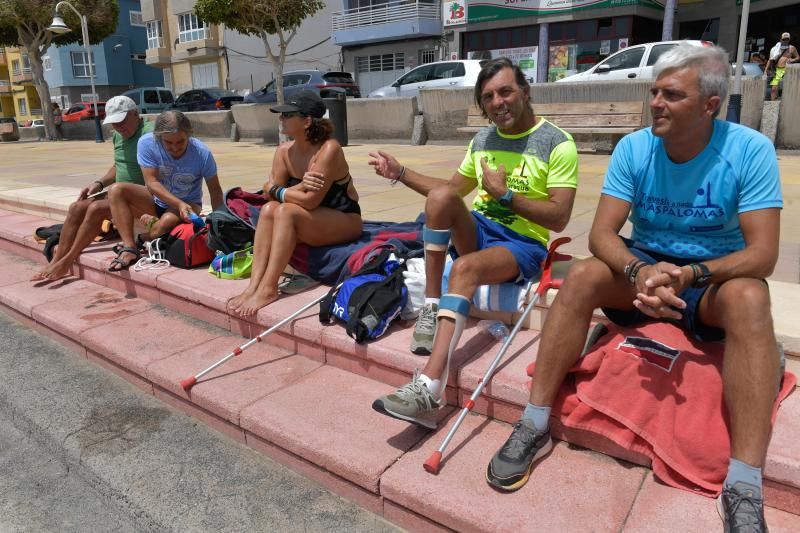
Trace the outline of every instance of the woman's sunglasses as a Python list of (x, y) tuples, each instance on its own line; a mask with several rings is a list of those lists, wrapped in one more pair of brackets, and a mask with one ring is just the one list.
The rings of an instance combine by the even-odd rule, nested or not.
[(282, 118), (287, 119), (300, 116), (304, 116), (301, 112), (297, 111), (293, 112), (281, 112), (280, 115)]

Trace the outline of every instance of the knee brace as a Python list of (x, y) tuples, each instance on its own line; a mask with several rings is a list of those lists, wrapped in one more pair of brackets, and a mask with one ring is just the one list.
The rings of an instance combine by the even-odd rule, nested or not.
[(426, 252), (433, 251), (446, 252), (449, 242), (451, 233), (449, 229), (442, 230), (436, 229), (430, 229), (426, 224), (423, 228), (423, 234), (424, 248)]
[[(464, 329), (466, 321), (470, 308), (470, 302), (466, 297), (455, 294), (445, 294), (440, 298), (437, 320), (441, 317), (446, 317), (454, 320), (455, 326), (452, 337), (449, 344), (447, 354), (447, 359), (443, 374), (439, 379), (441, 390), (433, 394), (441, 394), (446, 386), (449, 372), (451, 356), (457, 346)], [(438, 326), (434, 339), (434, 345), (436, 341), (435, 336), (439, 334)]]

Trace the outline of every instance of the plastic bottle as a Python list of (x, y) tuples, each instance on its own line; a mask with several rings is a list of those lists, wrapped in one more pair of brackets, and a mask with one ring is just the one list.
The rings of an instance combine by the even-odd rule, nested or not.
[(509, 331), (506, 325), (502, 322), (498, 320), (481, 320), (478, 324), (479, 329), (487, 332), (495, 338), (496, 340), (501, 341), (509, 335)]
[(202, 229), (206, 225), (204, 220), (201, 217), (194, 213), (190, 213), (189, 217), (195, 228), (196, 229)]

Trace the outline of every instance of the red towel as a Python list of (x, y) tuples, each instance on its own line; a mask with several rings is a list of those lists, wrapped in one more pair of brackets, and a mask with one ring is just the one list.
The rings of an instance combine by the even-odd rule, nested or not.
[[(727, 471), (730, 454), (728, 419), (723, 399), (721, 367), (724, 344), (720, 343), (702, 343), (692, 340), (679, 328), (663, 322), (649, 324), (636, 328), (620, 328), (613, 325), (592, 351), (579, 361), (565, 381), (553, 411), (565, 426), (586, 430), (605, 436), (626, 449), (651, 457), (653, 472), (666, 484), (713, 497), (719, 494)], [(773, 411), (773, 423), (780, 403), (795, 387), (796, 377), (787, 371)]]

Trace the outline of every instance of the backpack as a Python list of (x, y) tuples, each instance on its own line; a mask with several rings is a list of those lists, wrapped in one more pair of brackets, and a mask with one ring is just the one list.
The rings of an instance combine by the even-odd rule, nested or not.
[(226, 206), (222, 206), (206, 216), (206, 223), (209, 229), (208, 234), (208, 244), (209, 248), (227, 254), (244, 249), (251, 245), (254, 240), (255, 230), (246, 224), (239, 218), (230, 212)]
[(210, 263), (216, 255), (207, 245), (208, 227), (197, 228), (191, 223), (183, 223), (178, 225), (168, 233), (155, 240), (153, 246), (159, 251), (163, 253), (163, 257), (173, 266), (181, 268), (190, 268)]
[(404, 283), (403, 273), (406, 269), (405, 261), (391, 258), (392, 250), (386, 249), (376, 256), (353, 275), (331, 290), (320, 303), (319, 320), (323, 323), (329, 323), (332, 315), (346, 323), (346, 333), (359, 344), (379, 337), (385, 332), (389, 325), (400, 313), (406, 304), (408, 293)]

